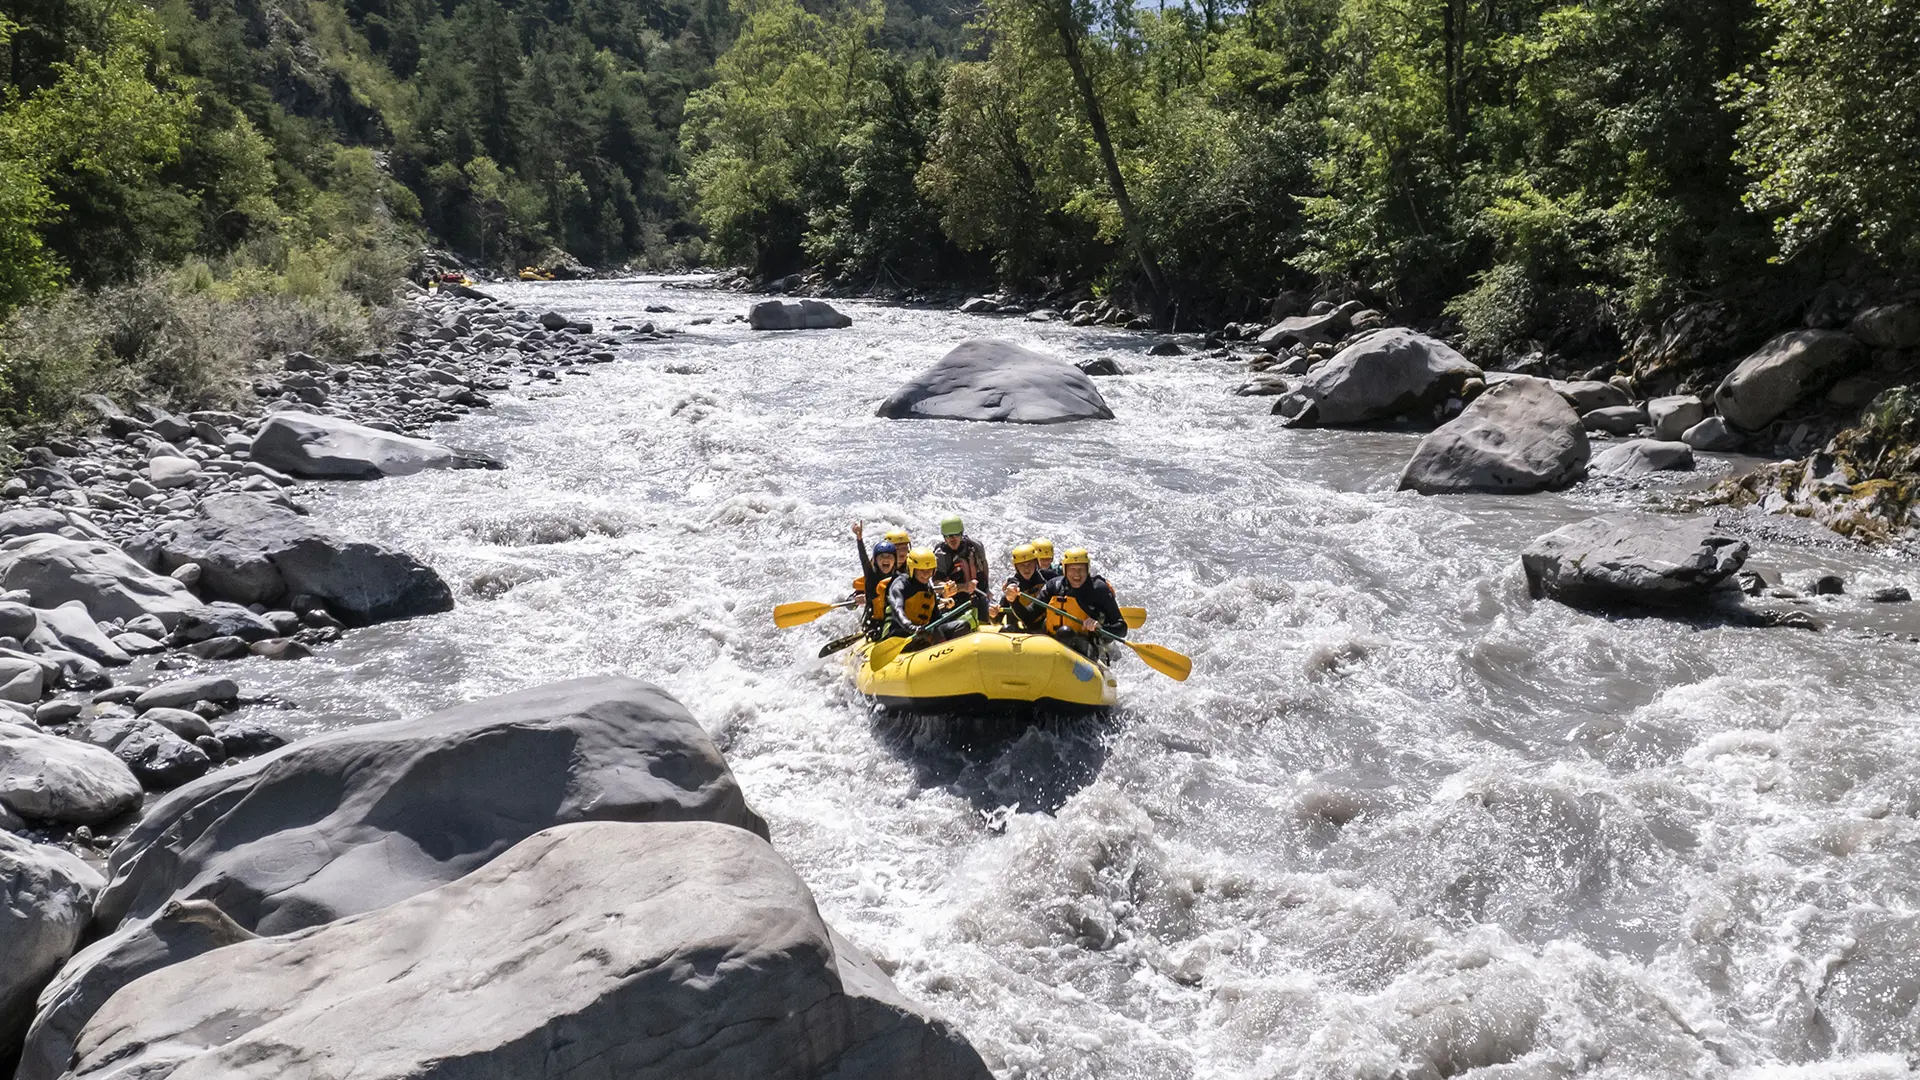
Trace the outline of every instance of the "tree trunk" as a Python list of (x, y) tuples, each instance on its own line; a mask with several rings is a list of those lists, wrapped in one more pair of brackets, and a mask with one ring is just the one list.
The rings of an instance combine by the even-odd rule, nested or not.
[(1150, 249), (1143, 226), (1130, 199), (1096, 90), (1080, 49), (1077, 25), (1065, 0), (1050, 0), (1049, 10), (1096, 142), (1110, 189), (1118, 208), (1126, 235), (1147, 281), (1154, 309), (1150, 316), (1158, 324), (1164, 320), (1169, 301), (1169, 292), (1162, 272)]

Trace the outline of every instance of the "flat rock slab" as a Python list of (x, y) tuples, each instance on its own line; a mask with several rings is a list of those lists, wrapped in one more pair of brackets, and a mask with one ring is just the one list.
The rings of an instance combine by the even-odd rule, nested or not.
[(272, 414), (254, 437), (250, 450), (251, 460), (292, 477), (303, 479), (376, 479), (386, 476), (408, 475), (430, 469), (478, 467), (498, 467), (498, 463), (481, 455), (455, 450), (430, 441), (390, 433), (335, 417), (292, 411)]
[(1670, 607), (1703, 601), (1708, 593), (1740, 568), (1748, 554), (1748, 543), (1721, 532), (1709, 518), (1674, 518), (1625, 514), (1597, 516), (1562, 528), (1533, 541), (1520, 557), (1532, 593), (1537, 597), (1550, 597), (1573, 606), (1605, 608), (1643, 606)]
[(1029, 424), (1046, 424), (1092, 419), (1113, 419), (1113, 413), (1091, 379), (1071, 363), (1001, 339), (974, 338), (957, 345), (930, 368), (894, 392), (877, 410), (877, 415), (891, 419), (938, 419)]
[(128, 767), (108, 750), (17, 724), (0, 722), (0, 803), (25, 819), (68, 825), (98, 825), (140, 807), (143, 795), (141, 784)]
[(1386, 422), (1405, 417), (1428, 418), (1451, 398), (1462, 397), (1470, 381), (1483, 379), (1483, 371), (1442, 341), (1399, 327), (1377, 330), (1363, 336), (1308, 373), (1300, 383), (1276, 403), (1273, 410), (1290, 427), (1352, 426)]
[(1545, 380), (1521, 376), (1502, 381), (1479, 396), (1455, 418), (1424, 437), (1401, 476), (1398, 487), (1428, 495), (1470, 493), (1522, 493), (1561, 488), (1577, 480), (1586, 472), (1591, 448), (1579, 414)]
[(768, 300), (753, 304), (748, 313), (748, 325), (755, 330), (841, 329), (852, 326), (851, 318), (823, 301), (805, 299), (801, 300)]
[(161, 1077), (188, 1066), (195, 1074), (297, 1080), (351, 1074), (359, 1080), (391, 1080), (436, 1075), (488, 1078), (608, 1076), (631, 1080), (695, 1080), (699, 1078), (988, 1080), (980, 1057), (951, 1028), (919, 1011), (824, 924), (805, 885), (761, 837), (729, 826), (700, 822), (653, 824), (594, 822), (558, 827), (533, 835), (464, 879), (304, 934), (239, 942), (141, 977), (110, 998), (81, 1032), (70, 1076)]

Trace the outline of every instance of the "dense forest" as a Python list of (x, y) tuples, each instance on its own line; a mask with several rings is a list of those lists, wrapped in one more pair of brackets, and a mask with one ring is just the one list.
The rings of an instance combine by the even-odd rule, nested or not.
[[(989, 0), (964, 8), (934, 0), (294, 0), (9, 0), (0, 34), (0, 305), (9, 384), (44, 383), (51, 308), (143, 282), (148, 306), (178, 296), (375, 305), (426, 239), (478, 265), (506, 269), (562, 251), (597, 267), (739, 264), (768, 277), (815, 265), (849, 286), (1001, 285), (1029, 291), (1098, 290), (1174, 326), (1263, 317), (1273, 296), (1291, 288), (1358, 296), (1410, 318), (1451, 321), (1481, 354), (1716, 358), (1815, 305), (1898, 289), (1920, 248), (1920, 0), (1249, 0), (1245, 3)], [(123, 315), (94, 310), (94, 351), (112, 350)]]

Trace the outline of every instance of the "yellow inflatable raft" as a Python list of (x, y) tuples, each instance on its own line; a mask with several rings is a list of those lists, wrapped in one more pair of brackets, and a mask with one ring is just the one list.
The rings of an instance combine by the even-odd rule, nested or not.
[(872, 643), (863, 643), (848, 652), (857, 690), (885, 707), (905, 711), (938, 713), (1001, 709), (1075, 712), (1107, 710), (1115, 704), (1117, 683), (1104, 664), (1090, 661), (1050, 637), (986, 627), (920, 651), (904, 653), (876, 671), (866, 661)]

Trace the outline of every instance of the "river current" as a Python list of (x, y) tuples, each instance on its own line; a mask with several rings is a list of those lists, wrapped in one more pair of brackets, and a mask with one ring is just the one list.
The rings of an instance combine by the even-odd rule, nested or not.
[[(420, 554), (455, 587), (450, 614), (357, 631), (308, 662), (238, 664), (242, 684), (299, 702), (273, 719), (301, 732), (406, 716), (554, 679), (617, 672), (658, 682), (704, 723), (830, 921), (887, 967), (906, 993), (953, 1020), (1003, 1078), (1875, 1077), (1907, 1075), (1920, 1046), (1920, 648), (1913, 606), (1867, 604), (1873, 586), (1920, 583), (1915, 566), (1889, 556), (1757, 542), (1752, 559), (1804, 587), (1818, 572), (1841, 572), (1849, 594), (1810, 603), (1825, 632), (1600, 617), (1529, 599), (1516, 555), (1529, 540), (1560, 525), (1651, 496), (1587, 485), (1553, 496), (1425, 498), (1392, 490), (1415, 435), (1282, 430), (1267, 398), (1234, 397), (1242, 365), (1192, 356), (1147, 357), (1143, 335), (835, 301), (856, 320), (844, 332), (750, 333), (739, 296), (626, 281), (498, 286), (503, 300), (529, 310), (685, 329), (583, 374), (495, 395), (497, 407), (433, 434), (501, 457), (509, 468), (331, 485), (309, 500), (325, 523)], [(967, 741), (875, 720), (817, 648), (848, 624), (775, 630), (768, 609), (784, 599), (839, 599), (857, 568), (848, 524), (900, 525), (927, 541), (947, 511), (959, 511), (999, 566), (1011, 544), (1039, 535), (1086, 548), (1124, 599), (1151, 612), (1138, 636), (1191, 654), (1196, 673), (1177, 685), (1128, 657), (1117, 665), (1122, 705), (1112, 720)], [(1098, 381), (1118, 419), (1045, 428), (878, 420), (875, 403), (961, 339), (1004, 335), (1074, 360), (1114, 355), (1129, 373)]]

